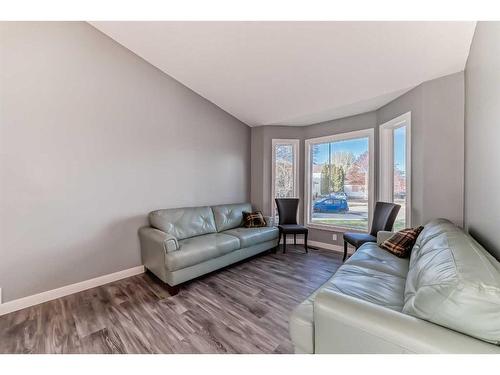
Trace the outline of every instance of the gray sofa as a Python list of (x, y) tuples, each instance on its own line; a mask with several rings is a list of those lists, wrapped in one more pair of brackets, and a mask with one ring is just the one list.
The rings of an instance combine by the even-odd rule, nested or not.
[[(260, 228), (242, 228), (242, 211), (252, 211), (252, 205), (247, 203), (211, 206), (156, 210), (149, 214), (150, 226), (140, 228), (139, 233), (142, 258), (145, 268), (153, 273), (169, 286), (174, 287), (184, 282), (278, 246), (279, 230), (272, 226), (271, 218), (265, 218), (269, 226)], [(171, 291), (176, 292), (175, 288)]]
[[(378, 247), (376, 243), (365, 243), (337, 271), (334, 276), (295, 309), (290, 318), (290, 333), (296, 353), (500, 353), (500, 263), (467, 234), (447, 220), (437, 219), (427, 224), (417, 239), (409, 259), (401, 259)], [(378, 244), (389, 236), (391, 232), (378, 232)]]

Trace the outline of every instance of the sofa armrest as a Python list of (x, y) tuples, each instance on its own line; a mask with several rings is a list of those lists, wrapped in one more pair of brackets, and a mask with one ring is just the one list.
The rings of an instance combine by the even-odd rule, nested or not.
[(158, 277), (165, 282), (167, 282), (166, 257), (167, 253), (178, 250), (179, 246), (176, 238), (169, 234), (151, 227), (143, 227), (139, 229), (139, 235), (141, 250), (141, 255), (144, 266)]
[(392, 236), (395, 232), (389, 231), (381, 231), (377, 232), (377, 245), (379, 245), (386, 240)]
[(264, 216), (264, 217), (266, 224), (267, 227), (271, 227), (274, 226), (274, 218), (271, 216)]
[(178, 250), (179, 246), (177, 239), (172, 235), (151, 227), (143, 227), (139, 229), (139, 235), (141, 239), (141, 245), (150, 246), (154, 247), (161, 248), (167, 253)]
[(471, 337), (435, 324), (362, 300), (329, 290), (324, 290), (317, 295), (314, 303), (315, 347), (315, 353), (500, 353), (500, 347)]

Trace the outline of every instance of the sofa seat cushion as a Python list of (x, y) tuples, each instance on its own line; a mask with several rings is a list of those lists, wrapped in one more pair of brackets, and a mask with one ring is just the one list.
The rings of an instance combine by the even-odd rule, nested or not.
[[(290, 333), (292, 340), (301, 352), (310, 353), (314, 353), (314, 313), (313, 308), (315, 296), (322, 290), (330, 290), (357, 298), (398, 311), (402, 311), (404, 300), (405, 277), (381, 271), (377, 269), (366, 261), (367, 267), (347, 263), (340, 267), (331, 279), (330, 279), (313, 293), (303, 302), (295, 308), (290, 318)], [(403, 269), (401, 274), (404, 275), (408, 265), (402, 264)], [(392, 272), (396, 266), (388, 267)], [(379, 262), (378, 258), (375, 257), (373, 262)], [(371, 252), (377, 254), (375, 250)]]
[(273, 227), (268, 227), (248, 228), (241, 227), (222, 232), (224, 233), (238, 238), (240, 242), (241, 248), (249, 247), (254, 245), (273, 240), (278, 238), (279, 232), (277, 228)]
[(346, 264), (354, 265), (387, 273), (399, 277), (406, 278), (409, 268), (409, 258), (399, 258), (383, 249), (382, 249), (375, 243), (369, 242), (362, 245), (346, 262)]
[(405, 301), (403, 312), (434, 323), (495, 344), (500, 344), (500, 263), (471, 237), (447, 220), (440, 219), (432, 221), (426, 225), (417, 240), (410, 258), (410, 267), (406, 282)]
[(370, 268), (349, 264), (344, 264), (336, 273), (332, 278), (330, 283), (323, 287), (338, 292), (400, 312), (404, 304), (405, 277), (397, 276)]
[(170, 271), (174, 271), (195, 265), (203, 262), (226, 254), (240, 248), (240, 242), (238, 238), (230, 235), (219, 233), (215, 233), (194, 237), (178, 241), (179, 245), (179, 250), (172, 252), (166, 254), (166, 268)]

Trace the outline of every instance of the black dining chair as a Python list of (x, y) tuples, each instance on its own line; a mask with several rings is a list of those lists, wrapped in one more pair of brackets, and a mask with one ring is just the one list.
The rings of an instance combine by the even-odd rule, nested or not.
[(343, 261), (345, 261), (347, 254), (347, 247), (349, 243), (357, 249), (363, 244), (367, 242), (377, 242), (376, 236), (379, 231), (391, 231), (401, 206), (397, 204), (385, 202), (376, 202), (371, 228), (370, 233), (364, 233), (346, 232), (343, 234), (344, 246), (344, 252)]
[(276, 198), (275, 200), (278, 211), (279, 219), (279, 223), (278, 227), (279, 231), (279, 241), (281, 241), (281, 236), (283, 236), (283, 253), (286, 253), (286, 238), (287, 234), (294, 234), (294, 245), (296, 245), (296, 238), (297, 234), (304, 234), (304, 245), (306, 253), (308, 253), (307, 239), (308, 237), (308, 228), (297, 223), (297, 214), (299, 202), (299, 198)]

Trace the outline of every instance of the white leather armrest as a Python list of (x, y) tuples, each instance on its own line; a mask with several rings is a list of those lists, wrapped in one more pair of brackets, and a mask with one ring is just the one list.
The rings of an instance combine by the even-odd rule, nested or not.
[(145, 267), (165, 282), (167, 280), (166, 269), (166, 254), (170, 252), (179, 250), (179, 246), (176, 238), (169, 234), (151, 227), (143, 227), (139, 229), (139, 235), (142, 261)]
[(379, 245), (386, 240), (392, 236), (395, 232), (389, 231), (381, 231), (377, 232), (377, 245)]
[(377, 305), (330, 290), (324, 290), (317, 295), (314, 303), (315, 347), (315, 353), (496, 353), (500, 353), (500, 347), (471, 337), (435, 324)]
[(177, 239), (173, 236), (169, 234), (154, 228), (150, 227), (144, 227), (139, 229), (139, 233), (140, 237), (144, 240), (143, 243), (146, 246), (161, 247), (166, 253), (178, 250), (179, 246)]

